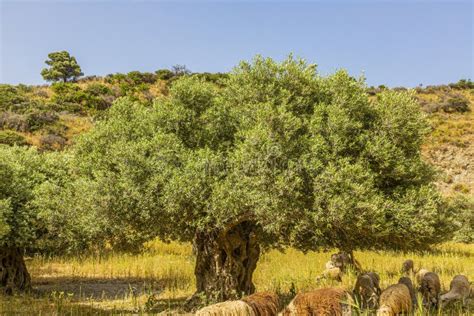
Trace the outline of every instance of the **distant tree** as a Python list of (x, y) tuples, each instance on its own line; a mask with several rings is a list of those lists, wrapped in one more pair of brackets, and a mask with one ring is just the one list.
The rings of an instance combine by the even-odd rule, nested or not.
[(44, 62), (51, 67), (45, 68), (41, 71), (41, 74), (46, 81), (61, 81), (66, 82), (69, 80), (75, 81), (79, 77), (83, 75), (80, 67), (75, 58), (66, 51), (61, 51), (48, 54), (49, 59)]
[(280, 64), (258, 56), (253, 63), (242, 62), (228, 77), (220, 88), (195, 76), (183, 76), (171, 85), (169, 97), (157, 99), (152, 108), (125, 98), (117, 101), (110, 109), (106, 118), (80, 140), (74, 149), (76, 162), (80, 167), (77, 173), (96, 190), (92, 195), (104, 197), (91, 207), (108, 218), (112, 239), (111, 245), (136, 249), (146, 240), (156, 237), (166, 240), (192, 241), (196, 251), (196, 292), (224, 300), (255, 291), (252, 276), (263, 249), (290, 245), (305, 251), (331, 247), (337, 247), (350, 253), (355, 249), (419, 249), (440, 241), (451, 232), (451, 219), (439, 194), (432, 183), (433, 170), (421, 160), (420, 147), (429, 127), (411, 93), (384, 91), (373, 101), (369, 99), (364, 82), (350, 77), (344, 70), (327, 77), (318, 76), (315, 66), (291, 57)]
[(180, 64), (172, 66), (172, 71), (175, 77), (176, 76), (181, 76), (190, 74), (192, 72), (184, 65), (178, 65)]

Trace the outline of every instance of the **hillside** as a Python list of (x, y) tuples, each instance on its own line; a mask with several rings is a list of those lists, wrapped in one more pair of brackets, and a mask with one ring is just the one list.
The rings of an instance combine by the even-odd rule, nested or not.
[[(90, 129), (94, 123), (117, 98), (127, 96), (150, 105), (153, 99), (167, 96), (169, 88), (176, 79), (185, 73), (174, 73), (168, 70), (159, 70), (154, 73), (131, 72), (127, 74), (115, 74), (104, 77), (86, 77), (75, 83), (58, 83), (40, 86), (12, 85), (0, 84), (0, 143), (35, 146), (42, 150), (61, 150), (73, 143), (75, 137)], [(474, 149), (472, 145), (474, 138), (474, 114), (471, 110), (474, 103), (474, 87), (473, 82), (462, 80), (455, 84), (439, 86), (418, 87), (414, 91), (422, 109), (427, 113), (432, 129), (426, 140), (423, 150), (426, 160), (436, 166), (441, 173), (437, 184), (445, 195), (460, 193), (471, 195), (474, 191)], [(225, 74), (192, 74), (201, 77), (205, 80), (219, 85)], [(377, 88), (368, 88), (368, 94), (375, 96), (386, 87), (381, 86)], [(394, 88), (398, 90), (407, 90), (404, 88)]]

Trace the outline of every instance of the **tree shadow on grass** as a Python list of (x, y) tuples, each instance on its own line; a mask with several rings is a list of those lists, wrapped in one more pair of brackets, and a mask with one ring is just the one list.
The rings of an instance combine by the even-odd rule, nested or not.
[(42, 277), (33, 279), (31, 294), (35, 297), (41, 297), (50, 296), (54, 293), (63, 293), (69, 296), (73, 300), (80, 301), (93, 299), (94, 300), (100, 300), (123, 299), (146, 294), (157, 294), (162, 292), (169, 280), (145, 278), (113, 278), (115, 279), (103, 278), (73, 277)]

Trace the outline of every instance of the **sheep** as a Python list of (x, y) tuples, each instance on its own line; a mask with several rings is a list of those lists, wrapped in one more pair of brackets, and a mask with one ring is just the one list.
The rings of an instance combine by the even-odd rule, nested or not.
[(464, 306), (470, 294), (470, 284), (466, 276), (462, 275), (456, 275), (453, 279), (450, 284), (450, 289), (448, 293), (446, 293), (440, 297), (440, 302), (442, 307), (443, 307), (453, 302), (461, 300)]
[(331, 268), (333, 269), (328, 269), (323, 271), (323, 276), (328, 279), (335, 280), (339, 282), (343, 281), (342, 280), (342, 276), (343, 274), (340, 268)]
[(432, 272), (427, 272), (421, 280), (421, 283), (419, 289), (422, 295), (423, 299), (423, 305), (428, 308), (433, 307), (438, 308), (438, 302), (440, 291), (441, 286), (440, 285), (440, 280), (437, 274)]
[(415, 276), (416, 281), (418, 286), (421, 285), (421, 281), (423, 278), (425, 274), (429, 272), (429, 270), (425, 269), (422, 269), (418, 270), (418, 271)]
[(339, 282), (342, 282), (342, 278), (343, 274), (340, 268), (334, 267), (336, 268), (333, 268), (327, 269), (323, 271), (322, 275), (316, 278), (316, 282), (318, 282), (318, 283), (323, 279), (335, 280)]
[(371, 278), (373, 282), (378, 295), (380, 296), (381, 292), (382, 292), (380, 288), (380, 278), (378, 274), (374, 272), (367, 272), (366, 274)]
[(331, 261), (333, 262), (334, 266), (340, 268), (342, 272), (345, 272), (346, 268), (350, 266), (351, 267), (356, 271), (362, 271), (361, 265), (360, 264), (357, 260), (353, 259), (352, 255), (347, 254), (347, 253), (342, 251), (342, 252), (337, 253), (331, 255)]
[(277, 315), (279, 308), (279, 298), (276, 294), (268, 292), (262, 292), (260, 293), (256, 293), (246, 297), (242, 298), (242, 301), (246, 303), (251, 307), (254, 312), (255, 316), (273, 316)]
[(409, 290), (413, 309), (415, 309), (418, 305), (418, 303), (415, 289), (414, 288), (413, 284), (410, 278), (406, 277), (401, 277), (398, 282), (399, 284), (403, 284), (407, 286)]
[(410, 273), (414, 273), (414, 264), (413, 260), (409, 259), (408, 259), (403, 262), (401, 272), (406, 275), (409, 275)]
[(328, 261), (325, 265), (325, 269), (327, 270), (331, 269), (336, 268), (336, 266), (334, 262), (330, 260), (331, 261)]
[(286, 316), (295, 315), (300, 316), (323, 315), (337, 315), (348, 316), (352, 314), (351, 306), (353, 302), (350, 294), (343, 289), (339, 288), (324, 288), (305, 293), (299, 293), (279, 315)]
[(377, 308), (379, 298), (381, 291), (379, 285), (379, 277), (376, 273), (372, 272), (368, 272), (357, 277), (357, 280), (353, 290), (354, 297), (362, 308), (368, 308), (372, 309)]
[(377, 316), (388, 315), (397, 315), (401, 313), (406, 313), (410, 312), (412, 308), (412, 303), (409, 288), (404, 284), (399, 283), (390, 286), (381, 293), (379, 304), (379, 308), (377, 311)]
[(241, 300), (237, 300), (233, 301), (227, 301), (211, 305), (203, 308), (197, 311), (195, 315), (200, 316), (256, 316), (255, 312), (250, 305), (245, 302)]

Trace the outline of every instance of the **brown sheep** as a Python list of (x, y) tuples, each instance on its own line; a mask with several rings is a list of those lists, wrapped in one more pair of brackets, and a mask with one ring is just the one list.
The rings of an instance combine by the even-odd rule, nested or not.
[(412, 282), (410, 278), (406, 277), (401, 277), (398, 282), (399, 284), (403, 284), (407, 286), (409, 290), (411, 299), (412, 301), (412, 308), (415, 309), (418, 305), (418, 303), (415, 289)]
[(246, 297), (242, 298), (242, 301), (248, 304), (253, 310), (256, 316), (276, 316), (278, 312), (279, 308), (279, 298), (276, 294), (268, 292), (263, 292), (259, 293), (256, 293)]
[(458, 275), (453, 278), (450, 284), (450, 288), (449, 292), (441, 296), (440, 299), (441, 306), (443, 307), (453, 302), (457, 301), (461, 301), (464, 306), (470, 294), (470, 284), (466, 276), (462, 275)]
[(234, 301), (227, 301), (211, 305), (203, 308), (197, 311), (195, 315), (198, 316), (256, 316), (256, 315), (251, 306), (245, 302), (241, 300)]
[(367, 308), (372, 309), (377, 308), (378, 304), (379, 297), (381, 293), (379, 285), (379, 277), (375, 272), (370, 272), (358, 276), (356, 283), (353, 290), (354, 297), (360, 305), (361, 308)]
[(413, 260), (409, 259), (408, 259), (403, 262), (401, 272), (406, 275), (408, 275), (412, 273), (414, 273), (414, 264)]
[(432, 272), (425, 273), (421, 281), (419, 289), (422, 295), (423, 299), (423, 305), (428, 308), (432, 307), (436, 308), (438, 307), (438, 303), (440, 292), (441, 287), (439, 278), (437, 274)]
[(367, 272), (366, 274), (371, 277), (371, 278), (374, 283), (374, 285), (376, 289), (378, 295), (380, 296), (381, 292), (382, 292), (380, 286), (380, 278), (378, 274), (374, 272)]
[(377, 311), (377, 316), (381, 316), (383, 315), (388, 316), (397, 315), (403, 313), (409, 313), (412, 309), (412, 303), (408, 287), (404, 284), (399, 283), (390, 286), (382, 292), (380, 297), (379, 308)]
[(324, 288), (305, 293), (299, 293), (279, 315), (288, 316), (302, 316), (325, 315), (349, 316), (352, 312), (350, 307), (353, 303), (352, 299), (348, 292), (343, 289), (337, 288)]

